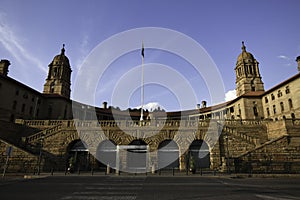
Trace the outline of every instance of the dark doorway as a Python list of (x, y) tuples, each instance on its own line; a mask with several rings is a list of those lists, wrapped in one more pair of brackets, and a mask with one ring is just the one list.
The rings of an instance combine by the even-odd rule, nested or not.
[(128, 145), (127, 152), (127, 169), (131, 172), (144, 172), (148, 169), (146, 169), (147, 163), (147, 144), (142, 140), (134, 140)]
[(76, 140), (69, 144), (68, 151), (67, 167), (68, 167), (70, 171), (83, 171), (90, 170), (90, 156), (88, 148), (87, 150), (87, 145), (85, 145), (83, 141), (79, 140)]
[(109, 140), (103, 140), (99, 145), (97, 149), (96, 156), (96, 157), (99, 162), (100, 167), (105, 167), (108, 165), (113, 168), (117, 167), (116, 166), (116, 145), (113, 141)]
[(177, 143), (172, 140), (165, 140), (161, 142), (158, 147), (158, 169), (167, 168), (179, 168), (179, 149)]
[(194, 166), (196, 169), (205, 168), (209, 168), (210, 166), (210, 156), (209, 147), (205, 141), (201, 140), (194, 140), (190, 146), (189, 149), (189, 161), (192, 161)]

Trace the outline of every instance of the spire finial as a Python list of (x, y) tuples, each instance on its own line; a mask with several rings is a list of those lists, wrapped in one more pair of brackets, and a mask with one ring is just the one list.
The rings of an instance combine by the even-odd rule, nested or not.
[(63, 44), (63, 48), (61, 50), (61, 55), (64, 55), (65, 51), (64, 46), (65, 48), (65, 44)]
[(244, 44), (244, 41), (242, 41), (242, 51), (246, 51), (246, 48)]

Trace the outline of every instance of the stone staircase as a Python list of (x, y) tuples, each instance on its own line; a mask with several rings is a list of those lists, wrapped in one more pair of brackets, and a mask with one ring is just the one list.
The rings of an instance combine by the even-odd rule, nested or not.
[(31, 135), (27, 137), (23, 137), (22, 139), (26, 144), (28, 143), (32, 144), (37, 142), (50, 136), (59, 132), (60, 130), (61, 132), (62, 124), (58, 124), (51, 127), (50, 127), (39, 132), (35, 134)]

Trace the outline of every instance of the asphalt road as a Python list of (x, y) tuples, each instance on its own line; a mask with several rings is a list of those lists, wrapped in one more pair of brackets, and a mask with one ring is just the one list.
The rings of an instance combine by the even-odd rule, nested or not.
[(253, 178), (235, 179), (223, 177), (180, 177), (122, 176), (52, 176), (41, 178), (7, 181), (3, 180), (0, 183), (0, 200), (14, 200), (12, 199), (32, 200), (36, 199), (41, 200), (74, 200), (153, 200), (185, 200), (228, 199), (240, 199), (244, 200), (253, 199), (280, 200), (291, 200), (300, 199), (300, 178)]

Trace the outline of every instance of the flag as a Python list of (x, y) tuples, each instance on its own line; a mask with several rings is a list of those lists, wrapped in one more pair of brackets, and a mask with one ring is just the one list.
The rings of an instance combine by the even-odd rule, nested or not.
[(143, 58), (144, 56), (144, 43), (142, 43), (142, 47), (141, 54)]

